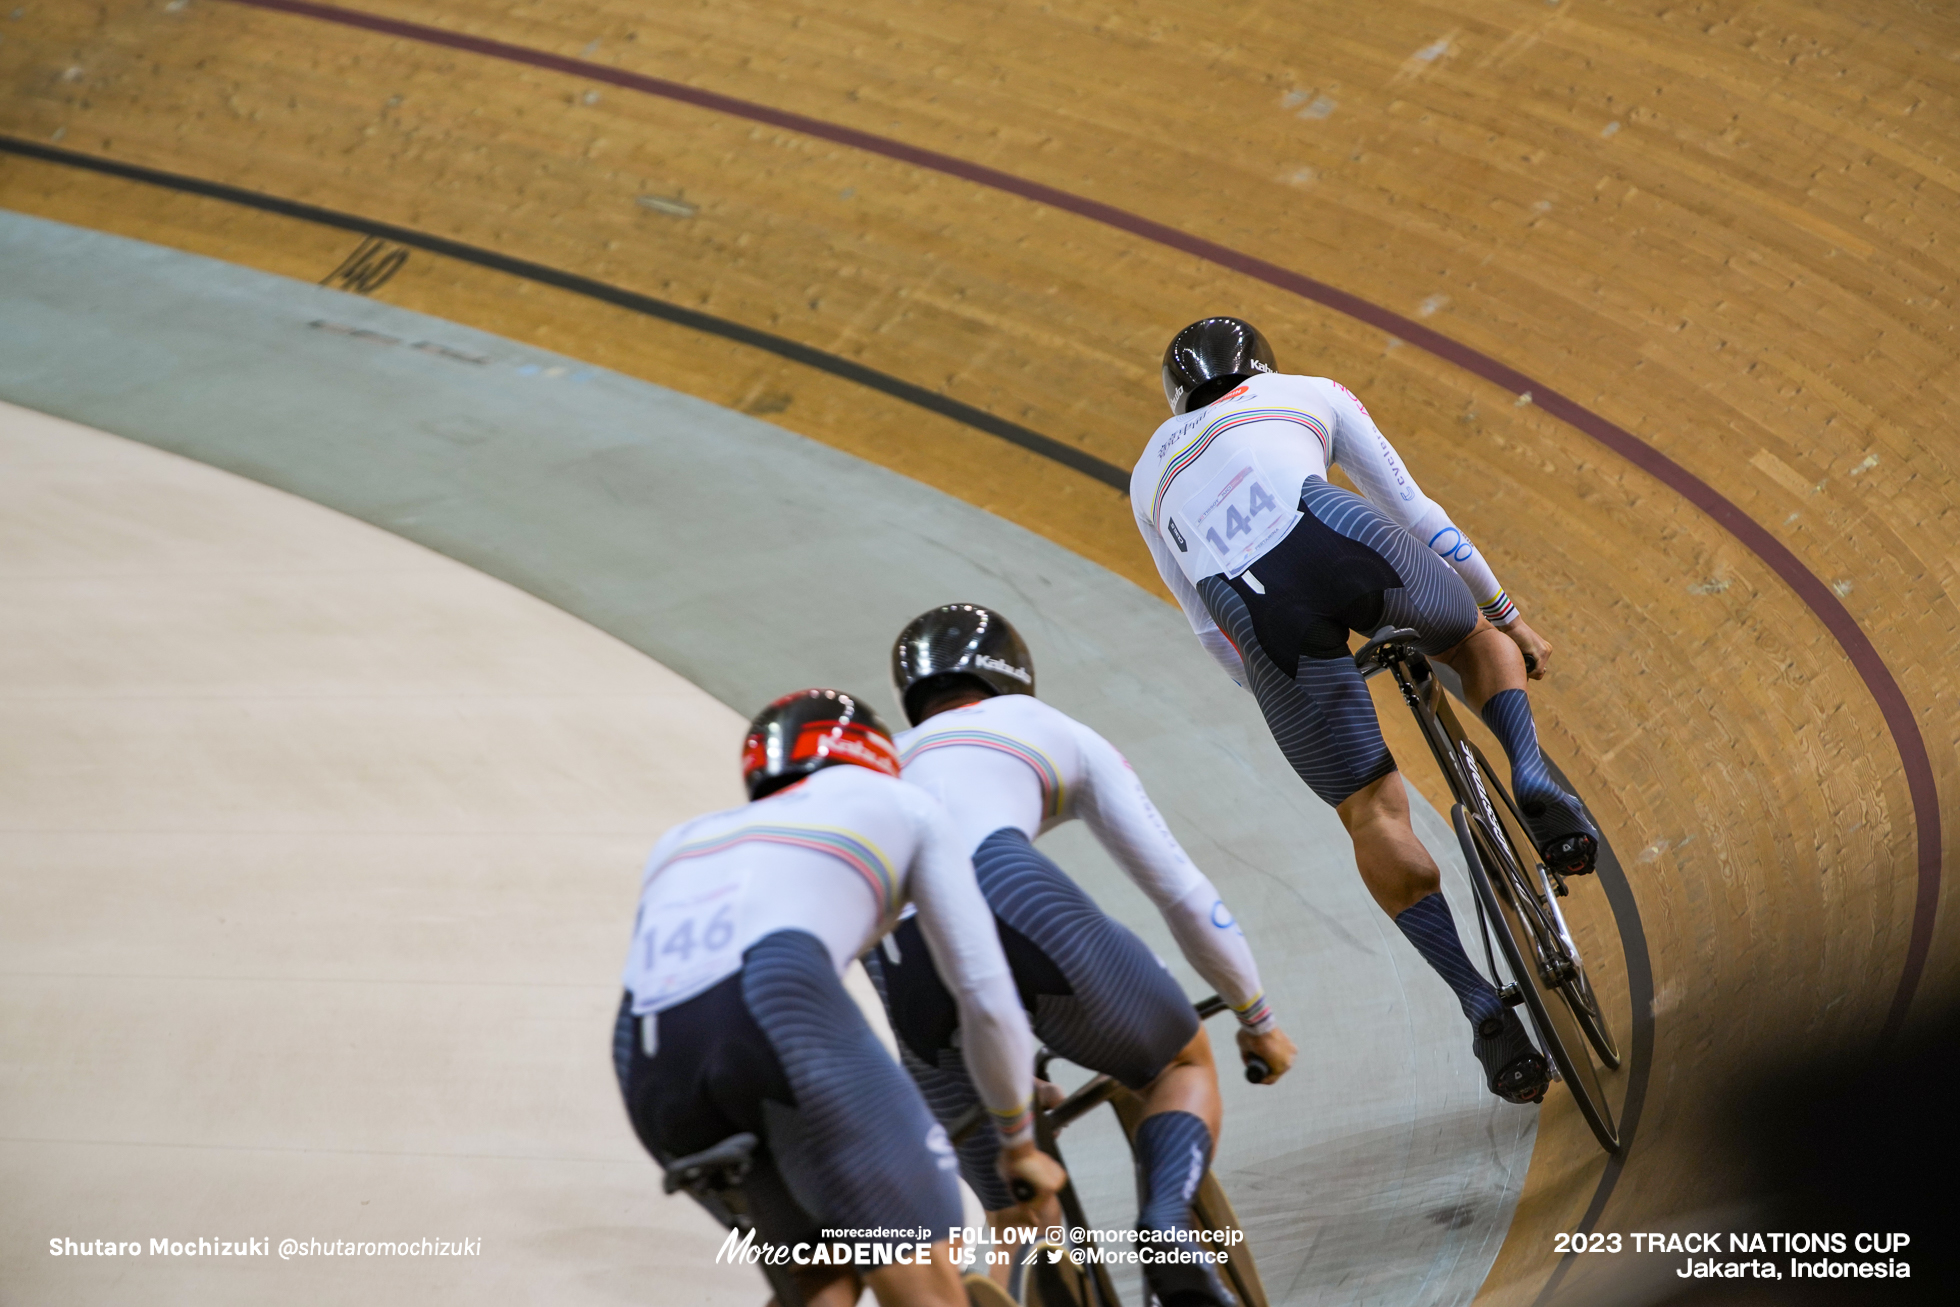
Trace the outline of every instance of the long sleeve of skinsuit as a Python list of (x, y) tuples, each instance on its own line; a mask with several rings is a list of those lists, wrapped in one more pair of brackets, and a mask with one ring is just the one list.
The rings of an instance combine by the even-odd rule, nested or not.
[(1275, 1025), (1249, 944), (1209, 878), (1197, 868), (1173, 836), (1125, 758), (1100, 735), (1079, 723), (1073, 723), (1080, 751), (1083, 783), (1079, 785), (1072, 806), (1115, 860), (1160, 911), (1186, 959), (1238, 1014), (1242, 1025), (1258, 1034)]
[(967, 1068), (1006, 1145), (1032, 1139), (1032, 1068), (1036, 1044), (993, 924), (993, 915), (981, 893), (962, 840), (942, 805), (922, 790), (916, 790), (920, 839), (908, 880), (909, 897), (918, 906), (918, 921), (935, 968), (956, 1000)]

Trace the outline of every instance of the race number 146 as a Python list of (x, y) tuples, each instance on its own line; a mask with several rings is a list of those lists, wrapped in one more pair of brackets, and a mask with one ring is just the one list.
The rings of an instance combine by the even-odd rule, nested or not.
[(733, 883), (687, 897), (654, 898), (644, 908), (634, 954), (634, 993), (642, 1008), (668, 997), (692, 994), (731, 973), (741, 964), (736, 946), (741, 934), (741, 884)]

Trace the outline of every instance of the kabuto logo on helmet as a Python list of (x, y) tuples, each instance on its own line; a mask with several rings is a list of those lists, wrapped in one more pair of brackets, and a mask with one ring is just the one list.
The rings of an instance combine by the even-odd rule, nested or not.
[(884, 735), (859, 723), (818, 723), (807, 724), (800, 731), (791, 756), (793, 762), (834, 756), (893, 776), (899, 775), (899, 762), (895, 747)]
[(752, 800), (762, 798), (831, 765), (848, 764), (859, 766), (896, 778), (900, 773), (898, 756), (887, 729), (872, 709), (852, 696), (832, 689), (809, 689), (782, 696), (756, 716), (744, 740), (741, 769)]
[(946, 690), (977, 690), (988, 695), (1034, 693), (1035, 681), (1032, 660), (1025, 645), (1010, 623), (994, 610), (972, 604), (948, 604), (922, 614), (904, 627), (891, 652), (893, 683), (908, 721), (917, 726), (934, 695)]
[(1033, 679), (1031, 673), (1002, 659), (983, 654), (975, 657), (974, 662), (976, 666), (999, 672), (1011, 677), (1024, 684), (1032, 685)]

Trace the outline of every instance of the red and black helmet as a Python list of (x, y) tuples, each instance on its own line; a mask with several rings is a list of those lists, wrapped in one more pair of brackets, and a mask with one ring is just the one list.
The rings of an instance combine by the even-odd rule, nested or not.
[(839, 764), (857, 765), (897, 779), (900, 774), (899, 757), (886, 727), (870, 707), (847, 693), (815, 687), (785, 695), (769, 705), (752, 720), (744, 742), (742, 758), (743, 777), (752, 800), (762, 798), (826, 767)]

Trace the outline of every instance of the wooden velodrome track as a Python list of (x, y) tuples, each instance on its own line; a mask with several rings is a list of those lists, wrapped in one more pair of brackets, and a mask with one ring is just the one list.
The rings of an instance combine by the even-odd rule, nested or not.
[[(1553, 677), (1533, 692), (1548, 744), (1603, 816), (1626, 865), (1631, 893), (1574, 895), (1633, 1059), (1618, 1083), (1631, 1142), (1621, 1160), (1602, 1158), (1567, 1102), (1548, 1103), (1525, 1193), (1485, 1301), (1588, 1301), (1589, 1266), (1553, 1255), (1553, 1230), (1650, 1228), (1737, 1197), (1702, 1161), (1712, 1109), (1764, 1059), (1791, 1050), (1869, 1049), (1955, 988), (1942, 813), (1960, 792), (1956, 598), (1953, 296), (1960, 17), (1921, 6), (1489, 0), (1429, 5), (729, 3), (677, 7), (574, 0), (508, 6), (357, 0), (338, 10), (279, 0), (43, 0), (0, 11), (0, 205), (347, 287), (685, 389), (892, 467), (1025, 525), (1156, 590), (1117, 482), (1163, 413), (1155, 362), (1172, 329), (1222, 310), (1260, 323), (1288, 368), (1338, 377), (1363, 397), (1428, 489), (1483, 543), (1529, 618), (1560, 647)], [(1399, 757), (1423, 757), (1396, 709), (1385, 715)]]

